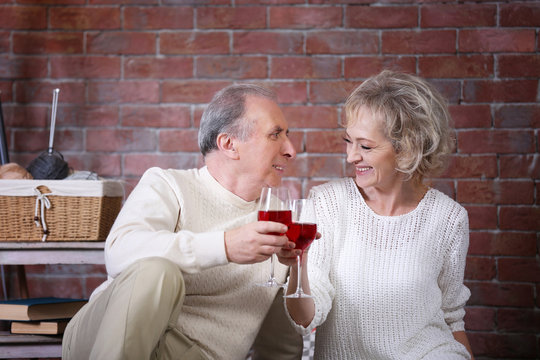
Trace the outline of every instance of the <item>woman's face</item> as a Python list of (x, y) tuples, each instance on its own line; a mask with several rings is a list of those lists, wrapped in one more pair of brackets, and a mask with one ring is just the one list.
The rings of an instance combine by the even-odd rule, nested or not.
[(347, 162), (355, 165), (355, 181), (358, 186), (364, 190), (372, 187), (384, 190), (392, 187), (402, 180), (401, 174), (396, 170), (396, 153), (391, 143), (384, 134), (382, 128), (382, 120), (365, 107), (361, 107), (357, 114), (356, 118), (349, 122), (351, 124), (346, 128), (344, 139), (347, 144)]

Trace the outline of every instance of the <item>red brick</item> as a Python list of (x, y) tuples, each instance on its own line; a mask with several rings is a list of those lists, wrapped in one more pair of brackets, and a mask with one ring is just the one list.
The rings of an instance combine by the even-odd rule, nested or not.
[(509, 230), (517, 230), (540, 231), (540, 207), (534, 206), (504, 206), (500, 208), (499, 216), (500, 218), (500, 229)]
[(534, 181), (508, 181), (474, 180), (462, 180), (458, 182), (457, 193), (457, 201), (461, 203), (496, 204), (523, 204), (532, 205), (534, 194)]
[(39, 57), (16, 57), (0, 56), (0, 77), (7, 79), (43, 78), (47, 76), (47, 59)]
[[(448, 196), (453, 199), (455, 199), (455, 192), (454, 185), (453, 181), (444, 180), (438, 179), (428, 179), (425, 184), (436, 189), (442, 192)], [(351, 165), (349, 165), (348, 168), (349, 171), (348, 176), (354, 177), (355, 175), (354, 167)]]
[(160, 7), (124, 7), (124, 19), (123, 28), (131, 30), (152, 30), (175, 29), (189, 29), (193, 27), (193, 8), (189, 7), (158, 6)]
[(306, 133), (306, 151), (313, 153), (337, 153), (341, 154), (345, 153), (346, 148), (345, 143), (343, 139), (343, 131), (314, 131)]
[(87, 38), (87, 53), (108, 54), (154, 54), (156, 50), (156, 35), (152, 33), (130, 32), (122, 31), (124, 32), (110, 32), (88, 33)]
[(445, 80), (433, 79), (429, 79), (429, 81), (441, 94), (445, 98), (449, 104), (455, 104), (461, 101), (461, 80), (455, 80), (451, 79)]
[(530, 154), (528, 155), (500, 155), (500, 178), (521, 178), (540, 179), (540, 154)]
[(312, 103), (344, 103), (348, 96), (361, 82), (333, 81), (317, 82), (313, 81), (311, 82), (309, 98)]
[(157, 138), (153, 130), (139, 129), (134, 130), (128, 129), (88, 129), (86, 132), (86, 147), (87, 151), (113, 152), (120, 151), (128, 151), (132, 152), (139, 151), (149, 151), (156, 150), (157, 146)]
[(513, 334), (477, 333), (468, 333), (468, 336), (472, 350), (476, 358), (494, 358), (501, 359), (536, 358), (536, 337), (532, 334)]
[(459, 105), (450, 105), (449, 109), (453, 122), (453, 126), (456, 128), (488, 128), (492, 126), (492, 122), (491, 109), (489, 105), (466, 105), (463, 104)]
[(235, 32), (233, 36), (233, 52), (237, 54), (255, 53), (260, 54), (285, 54), (290, 55), (295, 54), (299, 54), (303, 52), (303, 34), (296, 32), (281, 32), (259, 31), (251, 31), (247, 32)]
[(80, 82), (72, 82), (64, 81), (60, 83), (30, 81), (16, 82), (16, 101), (23, 103), (42, 103), (51, 104), (53, 96), (53, 90), (58, 87), (60, 90), (58, 98), (58, 104), (64, 104), (68, 103), (75, 104), (80, 104), (84, 102), (85, 98), (85, 85)]
[(6, 31), (0, 31), (0, 53), (6, 53), (9, 51), (11, 42), (10, 37), (10, 32)]
[(497, 159), (495, 155), (480, 156), (460, 155), (455, 155), (451, 157), (447, 170), (440, 177), (459, 178), (495, 178), (497, 175)]
[(313, 105), (309, 106), (286, 106), (281, 108), (289, 124), (289, 128), (338, 128), (338, 115), (336, 107), (326, 106), (320, 106)]
[(286, 172), (286, 176), (290, 176), (296, 178), (302, 177), (315, 178), (343, 177), (344, 160), (344, 156), (333, 156), (311, 155), (304, 153), (298, 156), (292, 166), (289, 166)]
[(183, 153), (175, 154), (159, 154), (161, 155), (153, 154), (134, 154), (126, 154), (124, 162), (124, 176), (141, 176), (148, 168), (156, 166), (163, 168), (188, 169), (196, 167), (198, 156), (194, 154), (192, 155)]
[(0, 29), (19, 30), (38, 30), (47, 28), (47, 7), (25, 6), (7, 6), (3, 6), (0, 12)]
[(264, 7), (253, 6), (245, 7), (239, 6), (241, 7), (201, 7), (197, 8), (196, 18), (197, 28), (204, 29), (258, 29), (266, 27), (266, 8)]
[(409, 57), (377, 56), (365, 56), (360, 57), (349, 57), (345, 58), (344, 67), (344, 72), (345, 78), (354, 78), (358, 77), (365, 78), (375, 75), (385, 69), (389, 69), (409, 73), (416, 73), (416, 61), (415, 57)]
[(52, 7), (49, 9), (50, 15), (50, 25), (52, 29), (75, 30), (104, 30), (119, 29), (121, 25), (120, 14), (120, 8), (116, 7), (92, 7), (87, 6), (83, 7)]
[(494, 233), (490, 232), (471, 232), (470, 235), (469, 254), (475, 255), (510, 256), (533, 256), (537, 253), (536, 244), (536, 234), (528, 232), (516, 232), (512, 231), (508, 232), (498, 232)]
[(165, 54), (199, 55), (208, 54), (225, 54), (229, 53), (229, 35), (225, 32), (198, 32), (182, 31), (182, 32), (160, 33), (160, 53)]
[[(49, 134), (49, 129), (44, 130), (27, 130), (15, 132), (13, 148), (16, 151), (44, 151), (48, 148)], [(82, 130), (65, 130), (58, 126), (59, 124), (57, 121), (57, 126), (55, 131), (54, 144), (54, 148), (60, 152), (67, 151), (72, 151), (83, 150), (82, 144), (83, 136)]]
[[(4, 103), (4, 105), (6, 101), (9, 102), (13, 101), (13, 90), (12, 92), (13, 85), (13, 81), (10, 81), (0, 80), (0, 98)], [(0, 76), (4, 76), (5, 75), (0, 75)]]
[(133, 57), (125, 60), (124, 65), (124, 76), (127, 78), (157, 78), (161, 79), (180, 78), (188, 78), (193, 76), (193, 58), (175, 57)]
[(498, 329), (507, 332), (516, 332), (537, 333), (540, 328), (540, 311), (531, 309), (505, 309), (503, 308), (498, 310), (497, 321), (498, 319)]
[(507, 29), (494, 28), (490, 29), (468, 29), (460, 30), (459, 43), (459, 51), (466, 52), (533, 52), (535, 49), (535, 34), (534, 30), (522, 29)]
[(320, 57), (314, 56), (316, 57), (277, 57), (272, 59), (271, 64), (271, 78), (288, 78), (299, 79), (322, 78), (338, 78), (341, 74), (341, 60), (338, 58)]
[(494, 126), (501, 128), (528, 128), (526, 127), (536, 128), (540, 127), (540, 105), (503, 105), (496, 108)]
[[(88, 1), (84, 0), (17, 0), (16, 2), (20, 4), (27, 4), (48, 5), (82, 5), (86, 3)], [(6, 1), (13, 2), (12, 0), (3, 0), (1, 1)], [(90, 2), (94, 1), (96, 0), (90, 0), (92, 1)]]
[(337, 7), (270, 7), (269, 12), (269, 28), (276, 28), (303, 29), (315, 28), (318, 29), (340, 27), (342, 20), (342, 12), (341, 8)]
[(64, 56), (62, 57), (54, 57), (50, 59), (51, 63), (51, 78), (119, 78), (121, 74), (121, 59), (118, 57), (111, 57), (97, 56), (71, 57)]
[(464, 100), (468, 102), (535, 102), (537, 95), (538, 80), (504, 80), (498, 81), (476, 80), (466, 80), (463, 87)]
[(494, 61), (493, 56), (479, 55), (460, 55), (456, 56), (441, 56), (419, 57), (419, 75), (426, 78), (474, 78), (489, 77), (493, 75)]
[(418, 24), (418, 10), (416, 6), (401, 6), (397, 7), (393, 6), (380, 6), (374, 7), (358, 6), (350, 6), (346, 8), (345, 25), (346, 27), (357, 28), (372, 28), (376, 29), (393, 28), (407, 28), (416, 27)]
[(199, 148), (197, 139), (198, 135), (198, 129), (186, 129), (184, 130), (161, 130), (159, 133), (159, 151), (166, 152), (198, 152)]
[(196, 72), (195, 76), (199, 78), (234, 78), (232, 79), (266, 78), (268, 72), (267, 65), (267, 58), (260, 56), (221, 56), (219, 57), (198, 57), (196, 61)]
[(498, 259), (498, 277), (500, 281), (508, 281), (531, 282), (540, 282), (540, 262), (534, 257), (522, 257), (518, 258), (502, 258)]
[[(300, 4), (304, 4), (306, 0), (235, 0), (235, 3), (239, 5), (252, 5), (254, 4), (259, 5), (263, 4), (272, 5), (287, 5)], [(230, 2), (227, 0), (223, 0), (228, 3)]]
[(229, 85), (230, 85), (230, 82), (222, 81), (164, 81), (162, 85), (162, 102), (169, 102), (192, 103), (208, 103), (216, 92)]
[(157, 81), (120, 81), (108, 82), (104, 81), (100, 82), (96, 81), (97, 82), (91, 82), (88, 87), (88, 98), (91, 103), (109, 103), (113, 104), (126, 102), (131, 103), (157, 103), (159, 100), (159, 85)]
[(518, 3), (500, 4), (500, 26), (536, 27), (540, 27), (540, 4), (533, 2), (528, 3), (526, 2), (516, 2)]
[(540, 77), (540, 55), (536, 54), (532, 55), (498, 55), (498, 75), (501, 77)]
[[(292, 128), (288, 135), (289, 139), (292, 143), (293, 147), (297, 152), (297, 157), (302, 157), (305, 153), (305, 131), (296, 131)], [(285, 176), (294, 176), (290, 170), (297, 167), (297, 162), (295, 161), (292, 166), (288, 166)], [(290, 127), (290, 122), (288, 122)]]
[(466, 307), (466, 314), (464, 318), (465, 324), (465, 329), (468, 331), (472, 330), (477, 331), (483, 330), (488, 331), (495, 329), (495, 309), (491, 308), (481, 307)]
[(426, 30), (420, 31), (406, 30), (400, 31), (384, 31), (382, 34), (382, 54), (420, 54), (443, 53), (455, 53), (456, 49), (456, 31), (452, 30)]
[(308, 95), (307, 84), (304, 82), (284, 82), (280, 81), (275, 83), (267, 84), (277, 93), (278, 102), (282, 104), (293, 104), (304, 103), (308, 100)]
[(78, 298), (82, 297), (82, 280), (78, 277), (70, 277), (60, 278), (43, 276), (41, 277), (27, 277), (27, 284), (29, 289), (31, 289), (31, 296), (36, 297), (65, 297)]
[(535, 145), (534, 134), (532, 131), (520, 130), (515, 130), (511, 131), (507, 130), (466, 130), (458, 132), (458, 148), (460, 153), (527, 153), (535, 151)]
[[(2, 92), (2, 102), (3, 100), (2, 108), (4, 115), (4, 121), (6, 128), (6, 132), (11, 127), (25, 128), (44, 127), (48, 126), (50, 111), (49, 106), (14, 105), (12, 106), (5, 104), (6, 96), (4, 92)], [(59, 107), (57, 118), (61, 119), (60, 113), (63, 107)]]
[(94, 106), (86, 105), (82, 106), (76, 105), (74, 106), (63, 106), (58, 108), (57, 117), (58, 119), (62, 119), (63, 124), (81, 127), (118, 126), (119, 111), (118, 106)]
[(496, 274), (496, 269), (495, 262), (494, 258), (473, 256), (468, 256), (467, 258), (465, 272), (465, 279), (470, 280), (491, 280), (495, 278)]
[(528, 284), (495, 283), (493, 282), (476, 282), (465, 282), (471, 291), (471, 296), (467, 304), (470, 305), (503, 306), (522, 307), (534, 307), (534, 297), (533, 286)]
[(83, 33), (52, 32), (40, 33), (13, 33), (13, 52), (17, 54), (68, 54), (83, 53)]
[(468, 205), (464, 207), (467, 209), (469, 217), (469, 226), (471, 230), (486, 230), (495, 229), (498, 227), (497, 220), (497, 209), (493, 206)]
[(121, 120), (122, 126), (149, 127), (155, 127), (160, 128), (164, 127), (183, 128), (189, 127), (191, 120), (189, 107), (185, 106), (141, 106), (136, 105), (132, 106), (122, 106)]
[(331, 30), (327, 31), (316, 31), (307, 33), (306, 46), (306, 54), (375, 54), (379, 52), (379, 41), (378, 34), (374, 31), (366, 31), (348, 30), (340, 31)]
[(430, 27), (481, 27), (496, 26), (497, 9), (496, 5), (482, 4), (437, 4), (435, 5), (427, 5), (421, 7), (421, 27), (425, 28)]

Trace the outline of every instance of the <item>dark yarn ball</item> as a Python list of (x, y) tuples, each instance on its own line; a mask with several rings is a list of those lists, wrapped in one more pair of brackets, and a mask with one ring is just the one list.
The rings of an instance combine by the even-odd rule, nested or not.
[(67, 162), (64, 161), (62, 154), (52, 149), (52, 152), (46, 151), (43, 152), (36, 158), (31, 162), (27, 169), (29, 173), (31, 173), (34, 179), (62, 179), (66, 178), (69, 172), (69, 168)]

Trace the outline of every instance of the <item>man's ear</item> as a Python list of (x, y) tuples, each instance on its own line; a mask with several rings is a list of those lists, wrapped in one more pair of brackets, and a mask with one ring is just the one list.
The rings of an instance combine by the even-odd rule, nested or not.
[(238, 159), (239, 155), (235, 146), (236, 141), (237, 140), (224, 133), (220, 133), (217, 138), (217, 140), (216, 140), (219, 151), (223, 152), (226, 156), (232, 159)]

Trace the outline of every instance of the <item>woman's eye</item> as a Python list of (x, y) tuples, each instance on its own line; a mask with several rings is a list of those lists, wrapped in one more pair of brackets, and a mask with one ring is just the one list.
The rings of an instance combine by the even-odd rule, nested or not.
[(371, 150), (371, 147), (366, 146), (362, 145), (361, 144), (361, 148), (364, 150)]
[(349, 143), (353, 143), (347, 138), (343, 137), (343, 139), (345, 142), (351, 144)]

